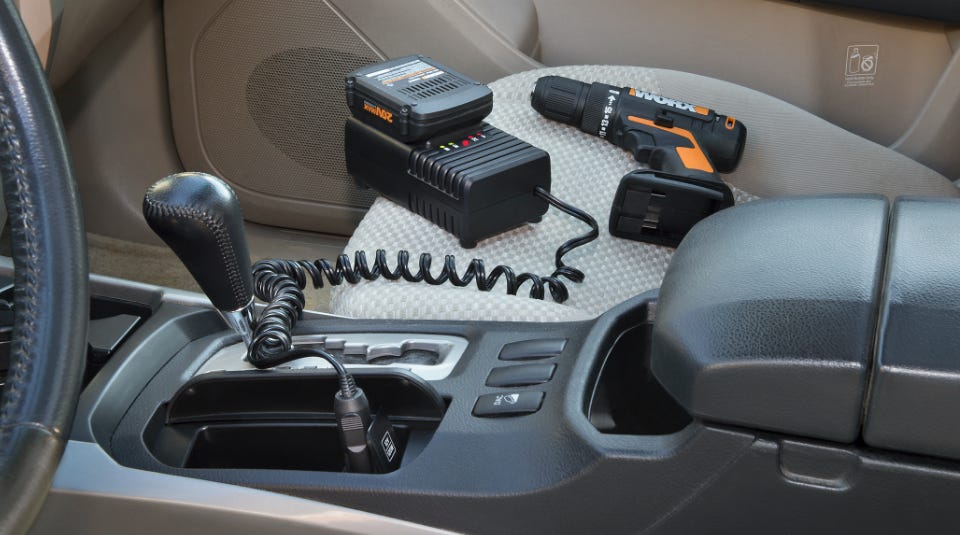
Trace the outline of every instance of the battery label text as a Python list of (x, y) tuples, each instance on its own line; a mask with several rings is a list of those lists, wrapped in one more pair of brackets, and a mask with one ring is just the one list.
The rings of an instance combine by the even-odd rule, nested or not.
[(393, 123), (393, 113), (385, 109), (378, 105), (371, 103), (365, 100), (363, 104), (363, 109), (368, 112), (391, 124)]

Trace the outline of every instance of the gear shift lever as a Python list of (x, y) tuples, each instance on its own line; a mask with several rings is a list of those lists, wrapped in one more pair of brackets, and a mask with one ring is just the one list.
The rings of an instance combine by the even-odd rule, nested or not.
[(148, 189), (143, 200), (143, 213), (149, 225), (179, 257), (228, 324), (243, 336), (250, 362), (258, 368), (266, 368), (303, 357), (319, 357), (328, 361), (339, 377), (340, 387), (335, 396), (334, 411), (348, 469), (355, 472), (387, 472), (399, 468), (401, 456), (397, 454), (398, 439), (386, 415), (372, 415), (365, 393), (356, 385), (353, 377), (336, 357), (318, 348), (289, 348), (282, 353), (260, 356), (251, 345), (253, 334), (253, 278), (239, 201), (229, 186), (218, 178), (197, 171), (172, 175), (159, 180)]
[(189, 172), (171, 175), (160, 180), (147, 189), (143, 202), (143, 213), (150, 227), (175, 252), (230, 327), (240, 333), (247, 347), (251, 344), (253, 319), (253, 282), (249, 254), (239, 202), (231, 188), (221, 180), (205, 173)]

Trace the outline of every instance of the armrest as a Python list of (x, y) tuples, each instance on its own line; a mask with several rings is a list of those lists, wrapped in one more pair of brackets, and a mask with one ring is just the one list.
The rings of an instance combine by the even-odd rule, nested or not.
[(722, 211), (696, 225), (679, 247), (663, 282), (652, 337), (652, 369), (659, 381), (691, 414), (705, 420), (844, 442), (854, 441), (859, 435), (862, 408), (872, 356), (887, 234), (888, 202), (882, 197), (831, 196), (760, 201)]

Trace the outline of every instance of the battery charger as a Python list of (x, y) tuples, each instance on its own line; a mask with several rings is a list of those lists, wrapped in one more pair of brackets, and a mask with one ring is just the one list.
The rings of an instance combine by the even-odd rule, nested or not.
[(466, 131), (439, 137), (426, 143), (411, 146), (396, 140), (354, 119), (348, 119), (345, 136), (347, 169), (361, 185), (374, 188), (382, 195), (427, 219), (457, 237), (464, 248), (472, 248), (481, 240), (504, 232), (526, 223), (539, 221), (548, 208), (547, 202), (533, 193), (539, 187), (548, 192), (550, 187), (549, 157), (545, 152), (485, 123), (481, 123)]
[(346, 78), (347, 103), (353, 115), (345, 127), (346, 164), (349, 173), (363, 186), (375, 189), (384, 196), (429, 220), (457, 237), (464, 248), (472, 248), (481, 240), (541, 219), (548, 208), (547, 202), (534, 193), (539, 189), (550, 191), (550, 161), (548, 153), (481, 121), (492, 110), (492, 93), (488, 87), (423, 56), (409, 56), (355, 71)]

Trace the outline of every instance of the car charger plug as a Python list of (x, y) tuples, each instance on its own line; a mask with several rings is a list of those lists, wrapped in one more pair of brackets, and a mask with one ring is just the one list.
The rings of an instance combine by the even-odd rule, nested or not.
[(346, 395), (342, 390), (335, 395), (334, 411), (345, 454), (347, 471), (358, 473), (387, 473), (399, 468), (402, 452), (402, 444), (387, 416), (382, 411), (372, 416), (369, 402), (362, 390), (357, 387), (352, 395)]
[(344, 449), (347, 470), (353, 472), (368, 473), (372, 472), (372, 462), (367, 442), (367, 431), (372, 421), (371, 412), (369, 402), (364, 393), (361, 389), (355, 387), (350, 391), (341, 390), (334, 395), (334, 412), (338, 429)]

